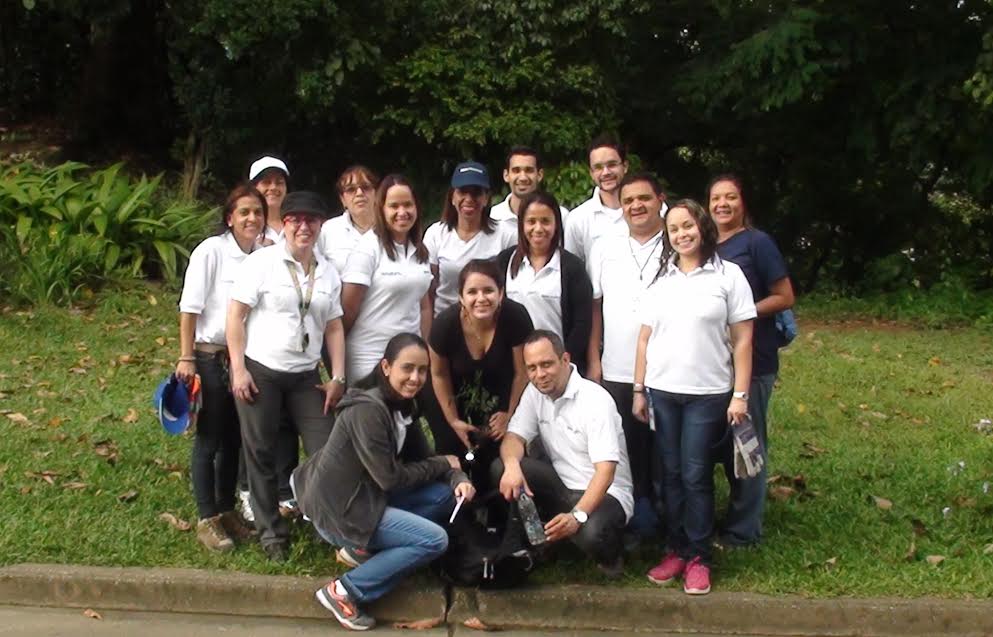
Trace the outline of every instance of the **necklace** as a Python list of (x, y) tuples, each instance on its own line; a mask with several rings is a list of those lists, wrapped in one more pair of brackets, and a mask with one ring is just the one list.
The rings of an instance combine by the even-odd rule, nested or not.
[(639, 274), (638, 275), (639, 281), (643, 281), (643, 273), (645, 268), (651, 259), (656, 249), (662, 238), (661, 232), (653, 245), (651, 250), (646, 258), (644, 263), (639, 263), (638, 259), (636, 255), (629, 239), (628, 245), (631, 256), (639, 270)]

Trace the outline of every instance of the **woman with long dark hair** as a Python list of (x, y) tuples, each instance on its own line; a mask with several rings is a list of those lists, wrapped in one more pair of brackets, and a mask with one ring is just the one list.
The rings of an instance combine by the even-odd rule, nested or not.
[[(794, 294), (785, 261), (773, 238), (752, 226), (742, 180), (734, 174), (722, 174), (712, 179), (707, 189), (709, 212), (718, 229), (717, 252), (721, 258), (739, 265), (747, 280), (755, 300), (757, 315), (754, 326), (751, 380), (749, 391), (748, 411), (763, 449), (767, 454), (767, 421), (769, 405), (779, 368), (778, 350), (780, 342), (774, 315), (793, 306)], [(739, 479), (734, 476), (733, 463), (725, 462), (725, 470), (730, 486), (730, 495), (722, 540), (726, 544), (740, 546), (756, 544), (761, 540), (766, 488), (767, 464), (755, 478)]]
[(346, 627), (357, 630), (371, 629), (376, 621), (359, 607), (386, 594), (414, 569), (442, 555), (448, 546), (447, 532), (440, 525), (451, 513), (457, 497), (471, 501), (476, 491), (459, 468), (459, 459), (451, 455), (433, 455), (417, 421), (418, 411), (415, 399), (427, 380), (429, 369), (428, 349), (422, 338), (405, 332), (391, 338), (376, 368), (348, 392), (337, 408), (335, 427), (326, 444), (295, 471), (292, 484), (301, 509), (324, 539), (340, 547), (337, 558), (355, 568), (319, 589), (315, 597)]
[(581, 374), (585, 373), (586, 355), (591, 334), (593, 306), (591, 283), (582, 260), (563, 248), (564, 231), (560, 207), (554, 196), (541, 190), (526, 195), (521, 199), (517, 219), (518, 245), (499, 253), (498, 262), (505, 271), (507, 297), (524, 305), (529, 313), (535, 328), (552, 331), (560, 337)]
[(230, 292), (237, 271), (250, 253), (255, 250), (258, 238), (265, 224), (267, 203), (251, 183), (242, 183), (228, 194), (221, 213), (221, 232), (203, 241), (191, 253), (180, 301), (180, 356), (174, 373), (182, 382), (190, 383), (199, 373), (203, 399), (192, 448), (191, 475), (198, 510), (197, 539), (210, 550), (225, 551), (234, 548), (234, 539), (246, 539), (252, 533), (235, 509), (235, 494), (241, 439), (236, 409), (227, 381), (227, 350), (225, 334), (225, 321)]
[(710, 590), (711, 537), (714, 525), (713, 448), (728, 436), (728, 426), (738, 425), (747, 417), (748, 389), (751, 376), (752, 330), (755, 309), (748, 283), (738, 266), (717, 256), (717, 228), (707, 212), (695, 201), (684, 199), (673, 204), (666, 216), (666, 239), (660, 272), (643, 300), (634, 374), (633, 414), (641, 421), (648, 423), (648, 388), (663, 472), (663, 499), (667, 534), (666, 551), (660, 563), (647, 573), (650, 581), (666, 585), (681, 576), (686, 594), (707, 594)]

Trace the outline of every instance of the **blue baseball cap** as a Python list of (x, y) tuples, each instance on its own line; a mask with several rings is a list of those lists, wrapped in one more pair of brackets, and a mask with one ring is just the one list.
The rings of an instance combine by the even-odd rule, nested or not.
[(452, 175), (451, 182), (451, 188), (462, 188), (470, 186), (476, 186), (490, 190), (490, 179), (486, 168), (483, 164), (471, 161), (467, 161), (457, 165)]
[(191, 403), (189, 391), (185, 383), (179, 380), (175, 374), (171, 375), (160, 383), (153, 394), (153, 405), (157, 411), (159, 420), (166, 432), (172, 435), (179, 435), (186, 431), (190, 423)]

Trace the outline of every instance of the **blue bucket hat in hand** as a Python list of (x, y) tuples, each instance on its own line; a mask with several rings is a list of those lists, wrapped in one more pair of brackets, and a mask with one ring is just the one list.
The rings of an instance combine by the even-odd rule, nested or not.
[(156, 408), (159, 420), (166, 432), (172, 435), (179, 435), (186, 431), (190, 424), (191, 410), (191, 399), (190, 392), (185, 383), (179, 380), (174, 373), (162, 381), (156, 389), (153, 396), (153, 406)]
[(486, 168), (483, 164), (471, 161), (467, 161), (457, 165), (452, 175), (451, 182), (451, 188), (464, 188), (470, 186), (476, 186), (489, 190), (491, 186), (489, 176)]

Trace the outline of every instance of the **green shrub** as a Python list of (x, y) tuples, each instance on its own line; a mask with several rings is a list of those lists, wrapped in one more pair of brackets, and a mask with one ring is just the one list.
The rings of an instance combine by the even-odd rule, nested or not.
[(180, 273), (191, 248), (206, 234), (215, 214), (199, 205), (165, 201), (157, 191), (162, 177), (131, 179), (121, 173), (122, 163), (95, 172), (81, 163), (70, 162), (50, 169), (25, 163), (7, 167), (0, 175), (0, 260), (5, 272), (1, 285), (14, 301), (32, 303), (70, 303), (107, 280), (142, 276), (175, 280)]

